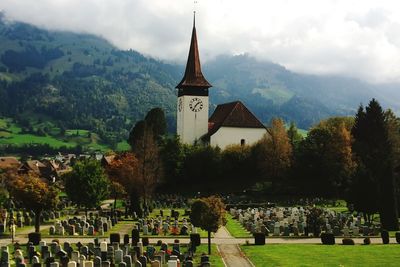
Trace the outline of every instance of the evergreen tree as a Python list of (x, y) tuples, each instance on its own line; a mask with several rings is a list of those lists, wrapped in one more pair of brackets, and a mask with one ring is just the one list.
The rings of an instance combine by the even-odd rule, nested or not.
[[(357, 158), (359, 167), (356, 173), (351, 195), (356, 208), (367, 213), (373, 212), (376, 208), (379, 210), (382, 227), (388, 230), (398, 230), (398, 224), (397, 201), (395, 194), (395, 184), (393, 172), (393, 151), (391, 143), (389, 139), (388, 126), (385, 116), (385, 114), (380, 105), (375, 99), (372, 99), (364, 111), (361, 105), (358, 111), (352, 133), (354, 139), (353, 150)], [(363, 188), (367, 186), (369, 190), (361, 192), (356, 186)], [(368, 198), (376, 198), (376, 201), (372, 201)]]

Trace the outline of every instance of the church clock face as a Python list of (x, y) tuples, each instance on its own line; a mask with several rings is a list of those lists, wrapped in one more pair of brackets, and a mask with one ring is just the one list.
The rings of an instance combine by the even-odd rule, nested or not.
[(189, 108), (194, 112), (199, 112), (203, 107), (203, 103), (201, 99), (196, 97), (192, 99), (191, 99), (189, 103)]
[(178, 102), (178, 111), (181, 112), (183, 107), (183, 102), (181, 97)]

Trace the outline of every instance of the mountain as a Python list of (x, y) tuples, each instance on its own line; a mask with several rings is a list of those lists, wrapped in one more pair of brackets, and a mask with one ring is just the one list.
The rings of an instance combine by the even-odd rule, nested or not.
[[(58, 31), (48, 31), (20, 22), (10, 23), (0, 18), (0, 116), (13, 118), (27, 131), (32, 131), (33, 126), (43, 121), (50, 122), (50, 126), (41, 127), (42, 134), (51, 134), (51, 128), (57, 129), (61, 132), (67, 129), (80, 129), (94, 131), (105, 143), (115, 143), (126, 138), (128, 131), (136, 121), (142, 119), (149, 109), (160, 106), (165, 110), (170, 131), (175, 132), (176, 96), (175, 86), (183, 76), (184, 65), (171, 64), (147, 57), (133, 50), (121, 51), (102, 38), (92, 35)], [(397, 85), (373, 85), (351, 78), (306, 75), (292, 72), (277, 64), (259, 61), (248, 55), (221, 56), (203, 65), (203, 72), (213, 86), (210, 92), (211, 109), (215, 108), (217, 104), (234, 100), (241, 100), (266, 124), (273, 117), (282, 117), (287, 121), (294, 121), (302, 128), (306, 129), (323, 118), (338, 115), (352, 115), (361, 102), (365, 104), (373, 97), (377, 98), (385, 107), (389, 107), (396, 111), (400, 110), (400, 94), (396, 91)]]

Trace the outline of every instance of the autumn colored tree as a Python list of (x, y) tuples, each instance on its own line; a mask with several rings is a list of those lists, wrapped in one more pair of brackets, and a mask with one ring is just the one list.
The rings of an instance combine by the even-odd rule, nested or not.
[(190, 219), (193, 225), (207, 231), (208, 235), (208, 254), (211, 254), (211, 232), (217, 232), (219, 227), (226, 224), (226, 215), (225, 206), (221, 199), (215, 196), (210, 196), (210, 197), (198, 199), (194, 201), (191, 207)]
[(142, 211), (140, 207), (140, 188), (142, 187), (140, 178), (139, 173), (139, 164), (138, 160), (135, 155), (131, 152), (124, 152), (116, 155), (110, 165), (106, 169), (108, 175), (111, 181), (122, 185), (127, 193), (129, 197), (130, 201), (130, 206), (129, 208), (131, 213), (136, 212), (140, 216), (142, 215)]
[(15, 172), (11, 173), (8, 173), (7, 177), (8, 189), (14, 200), (20, 203), (22, 207), (31, 210), (35, 213), (35, 232), (40, 233), (40, 218), (42, 211), (46, 210), (50, 210), (56, 207), (58, 200), (58, 192), (56, 188), (50, 185), (43, 179), (42, 179), (35, 174), (31, 172), (27, 174), (19, 174)]
[(85, 207), (85, 212), (91, 208), (98, 207), (102, 200), (106, 199), (109, 194), (109, 181), (103, 169), (98, 161), (89, 159), (86, 159), (81, 161), (77, 161), (74, 165), (72, 171), (62, 176), (65, 182), (65, 190), (70, 200), (77, 205)]
[(260, 165), (261, 170), (265, 173), (265, 179), (271, 181), (275, 183), (279, 181), (286, 177), (288, 171), (292, 164), (292, 147), (285, 128), (284, 122), (280, 119), (276, 118), (272, 120), (270, 129), (268, 127), (268, 132), (257, 144), (258, 161)]

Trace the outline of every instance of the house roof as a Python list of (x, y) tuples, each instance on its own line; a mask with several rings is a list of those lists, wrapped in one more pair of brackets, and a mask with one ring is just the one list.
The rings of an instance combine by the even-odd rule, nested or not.
[(41, 162), (37, 160), (29, 160), (27, 161), (26, 161), (25, 165), (28, 169), (37, 173), (40, 173), (40, 168), (46, 168), (46, 165)]
[(240, 101), (236, 101), (232, 102), (218, 105), (211, 117), (209, 119), (209, 130), (207, 136), (210, 136), (217, 132), (220, 127), (228, 127), (251, 128), (266, 128), (247, 107)]
[(9, 169), (19, 167), (21, 163), (16, 159), (18, 158), (12, 157), (0, 157), (0, 169)]
[(175, 87), (180, 89), (197, 87), (204, 88), (208, 88), (212, 86), (205, 78), (202, 73), (201, 69), (200, 58), (198, 48), (197, 37), (195, 23), (195, 17), (194, 17), (190, 48), (184, 76), (180, 83)]
[(103, 155), (102, 162), (103, 165), (110, 165), (115, 158), (115, 155), (111, 155), (107, 156)]

